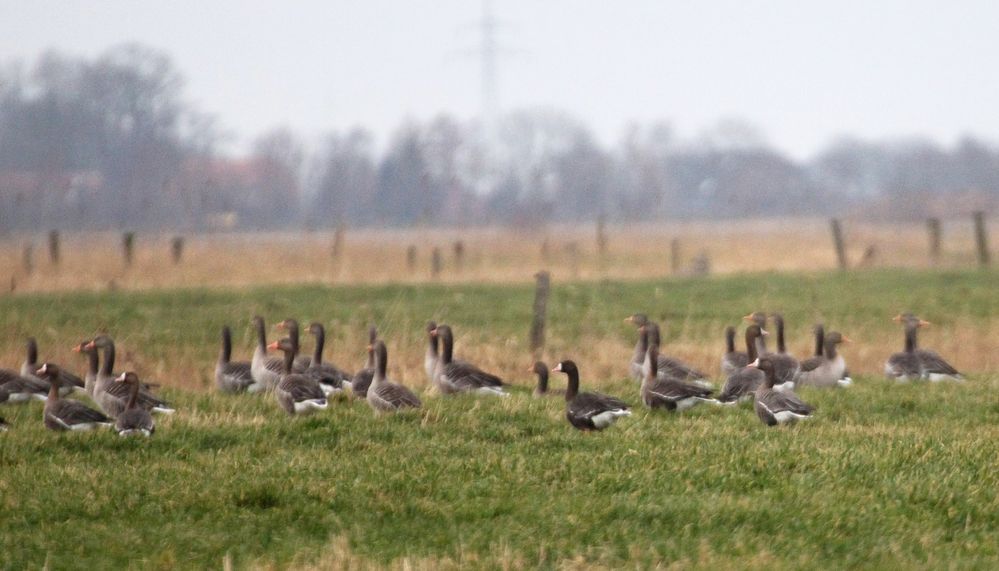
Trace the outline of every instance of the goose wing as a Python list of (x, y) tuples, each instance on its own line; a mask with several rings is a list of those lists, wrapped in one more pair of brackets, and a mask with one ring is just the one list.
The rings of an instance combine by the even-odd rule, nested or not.
[(696, 369), (677, 359), (660, 354), (657, 363), (659, 374), (661, 376), (672, 377), (679, 380), (696, 379), (704, 379), (708, 378), (706, 374)]
[(587, 392), (579, 393), (569, 404), (568, 409), (568, 413), (573, 416), (580, 419), (588, 419), (605, 412), (613, 410), (628, 410), (629, 406), (623, 401), (615, 397), (598, 393)]
[(732, 402), (753, 393), (764, 379), (764, 373), (758, 369), (745, 367), (729, 376), (718, 398), (719, 402)]
[(693, 397), (700, 398), (709, 398), (713, 391), (699, 385), (672, 380), (661, 380), (654, 383), (648, 390), (654, 395), (665, 400), (673, 402)]
[(814, 356), (800, 362), (800, 368), (802, 372), (808, 372), (813, 371), (820, 367), (825, 361), (824, 357), (820, 356)]
[(70, 400), (59, 400), (47, 413), (63, 424), (70, 426), (87, 423), (107, 423), (112, 422), (110, 418), (101, 412), (91, 408), (78, 401)]
[(443, 368), (443, 373), (458, 390), (472, 390), (487, 387), (499, 387), (503, 386), (502, 379), (496, 376), (482, 370), (468, 362), (460, 361), (454, 361)]
[(325, 395), (317, 382), (310, 378), (303, 375), (294, 374), (286, 375), (279, 383), (278, 388), (290, 394), (294, 402), (300, 402), (313, 399), (325, 399)]
[(757, 402), (767, 410), (772, 415), (776, 416), (782, 412), (790, 412), (797, 415), (808, 416), (814, 411), (814, 407), (806, 403), (793, 393), (770, 390), (761, 398)]
[(917, 350), (916, 354), (919, 358), (925, 372), (928, 373), (955, 376), (960, 376), (960, 373), (937, 353), (929, 350)]
[(376, 388), (368, 389), (375, 391), (376, 397), (384, 402), (393, 408), (419, 408), (422, 404), (420, 400), (412, 391), (405, 387), (395, 383), (385, 382)]

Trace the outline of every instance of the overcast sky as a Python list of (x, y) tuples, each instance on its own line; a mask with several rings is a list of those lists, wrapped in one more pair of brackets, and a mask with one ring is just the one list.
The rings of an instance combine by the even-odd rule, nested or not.
[[(499, 36), (514, 52), (501, 59), (499, 96), (502, 109), (545, 106), (561, 108), (587, 122), (604, 142), (615, 142), (629, 121), (665, 120), (689, 137), (725, 118), (743, 118), (760, 128), (770, 143), (798, 157), (807, 156), (843, 133), (877, 139), (924, 135), (948, 144), (965, 132), (999, 142), (999, 1), (875, 0), (871, 1), (733, 0), (663, 1), (493, 0), (494, 13), (507, 24)], [(286, 125), (311, 137), (329, 130), (364, 125), (383, 138), (406, 117), (425, 119), (445, 111), (464, 119), (474, 117), (480, 108), (479, 65), (471, 51), (478, 45), (479, 0), (284, 0), (0, 0), (0, 60), (32, 59), (47, 48), (90, 57), (121, 41), (137, 41), (167, 51), (187, 80), (186, 96), (244, 140), (272, 127)]]

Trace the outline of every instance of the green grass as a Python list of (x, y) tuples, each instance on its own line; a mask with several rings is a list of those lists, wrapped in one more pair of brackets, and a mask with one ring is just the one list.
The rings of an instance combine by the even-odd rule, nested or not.
[[(235, 566), (331, 564), (343, 556), (371, 565), (401, 564), (529, 567), (569, 565), (742, 567), (995, 568), (999, 563), (999, 473), (999, 404), (993, 372), (981, 370), (963, 385), (893, 385), (864, 370), (851, 390), (801, 393), (819, 408), (815, 419), (797, 426), (767, 430), (748, 408), (700, 407), (680, 416), (642, 410), (601, 434), (579, 434), (564, 421), (562, 402), (530, 399), (526, 385), (508, 399), (426, 397), (424, 411), (375, 419), (364, 402), (342, 403), (315, 417), (288, 419), (269, 398), (164, 389), (180, 408), (149, 441), (123, 440), (111, 434), (56, 434), (41, 427), (41, 403), (0, 408), (14, 429), (0, 436), (0, 568), (218, 568), (228, 553)], [(29, 332), (54, 345), (106, 328), (134, 353), (133, 360), (170, 372), (170, 359), (179, 354), (204, 363), (203, 384), (214, 360), (217, 329), (223, 322), (244, 323), (250, 315), (321, 317), (340, 326), (335, 333), (345, 344), (361, 337), (363, 325), (374, 319), (392, 345), (420, 348), (420, 325), (432, 315), (455, 323), (463, 346), (500, 345), (512, 364), (526, 361), (524, 346), (532, 295), (530, 287), (460, 286), (455, 287), (271, 288), (234, 293), (193, 291), (10, 297), (0, 299), (0, 324), (9, 354)], [(595, 379), (587, 375), (587, 358), (599, 350), (580, 343), (601, 339), (626, 355), (632, 334), (619, 321), (637, 309), (669, 318), (671, 337), (717, 345), (718, 327), (756, 308), (781, 309), (801, 333), (815, 317), (864, 331), (870, 342), (898, 345), (898, 331), (887, 321), (897, 310), (912, 309), (946, 327), (949, 322), (988, 328), (999, 313), (995, 273), (875, 273), (808, 277), (744, 276), (718, 280), (646, 283), (556, 284), (549, 308), (551, 343), (583, 364), (583, 381), (638, 404), (636, 386), (622, 377)]]

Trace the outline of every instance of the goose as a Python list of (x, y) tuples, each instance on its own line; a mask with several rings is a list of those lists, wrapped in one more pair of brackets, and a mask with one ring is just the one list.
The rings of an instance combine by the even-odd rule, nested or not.
[(776, 379), (776, 365), (773, 359), (773, 355), (765, 355), (754, 360), (748, 367), (763, 371), (764, 381), (755, 391), (754, 407), (758, 416), (763, 423), (769, 426), (794, 422), (801, 419), (810, 418), (814, 410), (812, 406), (804, 402), (792, 391), (778, 391), (773, 389)]
[[(749, 323), (759, 326), (761, 330), (766, 330), (767, 320), (767, 315), (763, 312), (753, 312), (743, 317), (743, 320)], [(766, 344), (766, 339), (759, 337), (756, 342), (757, 352), (758, 355), (763, 355), (769, 353)]]
[[(103, 349), (104, 359), (98, 371), (94, 387), (94, 400), (105, 414), (114, 419), (124, 411), (129, 397), (128, 387), (123, 384), (114, 382), (117, 376), (113, 371), (116, 355), (116, 349), (113, 339), (107, 335), (100, 335), (87, 344), (86, 349)], [(141, 386), (137, 403), (142, 407), (156, 413), (171, 414), (176, 412), (167, 402), (157, 397)]]
[[(804, 386), (826, 387), (849, 386), (850, 383), (845, 381), (846, 366), (844, 358), (837, 351), (837, 346), (841, 343), (852, 343), (850, 339), (835, 331), (825, 335), (823, 330), (822, 334), (824, 346), (823, 351), (818, 355), (805, 360), (801, 364), (801, 370), (797, 384)], [(820, 337), (818, 331), (815, 336)]]
[(303, 374), (293, 372), (294, 360), (298, 350), (297, 342), (291, 337), (272, 343), (268, 348), (283, 351), (285, 356), (283, 362), (283, 373), (274, 390), (275, 396), (278, 403), (289, 415), (305, 415), (327, 408), (327, 399), (317, 381)]
[(138, 405), (138, 399), (141, 386), (137, 374), (133, 372), (125, 372), (115, 378), (115, 382), (122, 383), (128, 388), (129, 394), (125, 409), (116, 419), (115, 428), (120, 436), (140, 435), (147, 437), (151, 436), (155, 430), (155, 423), (149, 411)]
[(510, 396), (504, 391), (502, 378), (483, 371), (471, 363), (453, 359), (453, 333), (449, 325), (438, 325), (434, 331), (434, 335), (438, 337), (442, 346), (442, 350), (435, 374), (434, 380), (438, 389), (443, 394), (451, 394), (463, 392), (472, 392), (496, 396)]
[(387, 349), (383, 341), (378, 340), (374, 343), (373, 350), (376, 364), (375, 371), (371, 384), (367, 391), (366, 398), (369, 405), (376, 413), (396, 412), (406, 409), (416, 409), (422, 406), (420, 399), (410, 390), (403, 385), (390, 381), (387, 377)]
[(435, 374), (439, 360), (439, 340), (436, 334), (437, 323), (434, 321), (429, 321), (426, 326), (427, 344), (424, 362), (424, 366), (428, 381), (436, 387)]
[(777, 333), (777, 352), (772, 354), (776, 377), (775, 390), (793, 390), (797, 377), (800, 372), (801, 368), (799, 361), (794, 357), (787, 353), (784, 335), (784, 319), (781, 313), (776, 313), (773, 317)]
[(0, 402), (21, 403), (27, 402), (33, 399), (38, 400), (45, 400), (49, 389), (48, 383), (40, 380), (34, 375), (30, 377), (23, 376), (12, 370), (6, 369), (0, 369)]
[[(763, 373), (757, 369), (748, 366), (738, 370), (728, 377), (722, 390), (717, 399), (721, 404), (734, 404), (740, 401), (748, 400), (756, 389), (763, 381)], [(758, 356), (758, 349), (757, 338), (768, 335), (768, 333), (755, 323), (746, 328), (745, 337), (748, 357), (755, 361)]]
[(377, 339), (377, 329), (373, 324), (369, 329), (369, 343), (367, 349), (367, 359), (365, 367), (355, 373), (351, 381), (351, 388), (355, 396), (361, 398), (366, 398), (371, 383), (375, 372), (374, 346)]
[(566, 407), (566, 418), (571, 425), (580, 430), (603, 430), (616, 422), (618, 418), (632, 415), (629, 406), (621, 400), (614, 397), (594, 392), (579, 392), (579, 373), (577, 365), (571, 360), (564, 360), (555, 365), (552, 372), (562, 372), (568, 376), (568, 385), (565, 393)]
[(254, 316), (252, 321), (257, 337), (257, 345), (254, 351), (251, 362), (251, 375), (255, 383), (249, 388), (250, 392), (257, 392), (261, 390), (272, 390), (280, 379), (283, 369), (283, 359), (268, 357), (267, 352), (266, 331), (264, 321), (261, 316)]
[(657, 372), (659, 356), (658, 349), (655, 345), (650, 344), (647, 352), (646, 365), (648, 371), (641, 385), (641, 395), (643, 403), (650, 409), (661, 408), (670, 411), (682, 411), (692, 407), (702, 402), (717, 402), (709, 396), (713, 391), (702, 386), (673, 379), (661, 379)]
[[(244, 361), (231, 361), (232, 346), (231, 331), (230, 327), (226, 325), (221, 330), (222, 345), (218, 360), (216, 364), (215, 373), (216, 385), (221, 392), (228, 393), (246, 392), (255, 384), (251, 372), (251, 363)], [(252, 392), (261, 391), (263, 387), (256, 387)]]
[(532, 372), (537, 375), (537, 384), (533, 394), (534, 397), (564, 396), (565, 391), (561, 389), (549, 389), (549, 370), (547, 365), (541, 361), (536, 361), (533, 366), (527, 369), (527, 372)]
[[(296, 347), (300, 349), (300, 331), (298, 321), (293, 318), (288, 318), (283, 321), (276, 324), (275, 328), (286, 333), (290, 339), (294, 340)], [(293, 366), (293, 372), (298, 373), (303, 373), (312, 365), (312, 357), (306, 355), (296, 354)]]
[[(38, 378), (35, 373), (39, 367), (37, 342), (34, 337), (29, 337), (26, 342), (26, 359), (21, 366), (21, 376)], [(74, 374), (60, 367), (60, 386), (61, 396), (65, 396), (77, 390), (84, 391), (84, 381)]]
[[(643, 380), (646, 374), (646, 353), (649, 345), (654, 344), (659, 347), (661, 340), (659, 327), (644, 314), (639, 313), (628, 317), (625, 321), (636, 325), (639, 334), (632, 360), (629, 367), (632, 377), (639, 381)], [(660, 378), (699, 382), (705, 385), (708, 376), (677, 359), (671, 358), (660, 353), (658, 359), (658, 369)]]
[(748, 355), (744, 352), (735, 350), (735, 327), (729, 326), (725, 328), (726, 346), (726, 352), (721, 359), (721, 371), (723, 375), (727, 377), (749, 364)]
[(325, 329), (323, 325), (317, 322), (312, 322), (309, 327), (309, 331), (315, 338), (315, 348), (311, 363), (305, 370), (305, 374), (315, 379), (328, 397), (335, 394), (352, 392), (351, 381), (352, 375), (334, 365), (323, 360), (323, 352), (325, 344)]
[[(815, 325), (813, 329), (815, 337), (815, 344), (814, 357), (822, 357), (824, 352), (824, 338), (825, 334), (824, 325), (820, 323)], [(847, 387), (852, 385), (853, 381), (847, 368), (844, 368), (843, 374), (841, 378), (837, 380), (838, 386)], [(804, 362), (802, 362), (803, 369), (804, 371)]]
[(72, 351), (86, 356), (88, 360), (88, 367), (84, 379), (84, 389), (89, 397), (94, 398), (94, 390), (99, 369), (99, 356), (97, 348), (89, 346), (89, 340), (85, 340), (72, 348)]
[[(917, 342), (915, 348), (915, 353), (919, 357), (922, 368), (923, 377), (933, 382), (946, 381), (964, 381), (964, 376), (960, 373), (937, 353), (933, 351), (919, 348)], [(918, 333), (918, 328), (933, 325), (928, 321), (922, 320), (910, 313), (900, 315), (899, 320), (907, 320), (917, 323), (917, 335)]]
[[(892, 354), (885, 363), (884, 371), (887, 378), (900, 382), (905, 382), (922, 379), (922, 367), (919, 357), (915, 354), (916, 344), (916, 329), (919, 323), (912, 321), (903, 321), (905, 340), (904, 351)], [(896, 316), (895, 320), (900, 321)]]
[(43, 411), (43, 419), (45, 426), (51, 430), (60, 431), (83, 431), (112, 426), (111, 419), (106, 415), (75, 400), (62, 400), (58, 394), (61, 383), (58, 366), (50, 363), (43, 363), (35, 373), (50, 382), (50, 387)]

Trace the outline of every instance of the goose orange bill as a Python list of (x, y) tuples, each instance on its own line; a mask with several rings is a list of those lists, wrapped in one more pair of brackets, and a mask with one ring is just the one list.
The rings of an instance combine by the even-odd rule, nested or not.
[(266, 347), (270, 350), (278, 350), (279, 348), (279, 343), (276, 341), (271, 343)]

